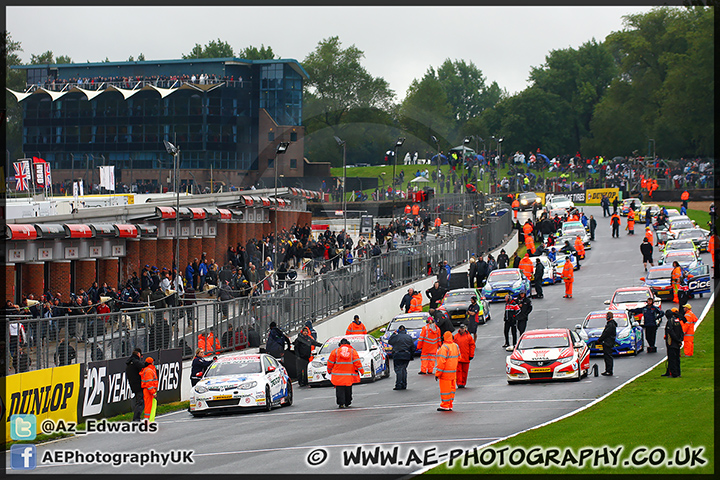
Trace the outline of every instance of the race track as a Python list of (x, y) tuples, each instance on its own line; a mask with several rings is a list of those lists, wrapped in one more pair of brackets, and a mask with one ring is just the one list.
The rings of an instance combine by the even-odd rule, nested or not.
[[(355, 387), (352, 409), (337, 410), (332, 388), (295, 388), (295, 405), (265, 413), (244, 413), (196, 418), (184, 411), (158, 417), (159, 431), (153, 434), (91, 434), (37, 446), (39, 458), (47, 450), (70, 450), (112, 452), (131, 452), (192, 450), (193, 464), (112, 467), (91, 464), (41, 465), (29, 473), (52, 474), (143, 473), (265, 474), (318, 473), (371, 473), (406, 474), (420, 469), (426, 459), (446, 460), (449, 450), (480, 445), (561, 416), (596, 399), (660, 360), (666, 354), (662, 342), (662, 328), (658, 333), (658, 354), (648, 354), (644, 351), (635, 357), (615, 358), (615, 377), (590, 376), (578, 382), (507, 385), (502, 330), (503, 304), (497, 303), (491, 306), (492, 322), (479, 328), (476, 355), (470, 366), (468, 387), (457, 392), (453, 412), (438, 412), (439, 388), (432, 375), (418, 375), (419, 357), (409, 365), (408, 390), (393, 391), (394, 377)], [(585, 207), (586, 214), (595, 214), (598, 225), (596, 240), (575, 277), (573, 299), (563, 299), (563, 284), (544, 287), (545, 298), (534, 300), (528, 329), (551, 327), (575, 327), (589, 311), (605, 309), (604, 303), (617, 287), (639, 285), (644, 272), (639, 249), (644, 228), (638, 223), (635, 237), (622, 234), (620, 239), (611, 239), (609, 218), (603, 218), (600, 207)], [(371, 453), (375, 447), (398, 455), (391, 465), (380, 466), (379, 461), (344, 465), (359, 448)], [(708, 299), (691, 299), (694, 312), (699, 315)], [(602, 359), (593, 357), (590, 362), (603, 370)], [(710, 256), (705, 252), (702, 259), (708, 264)]]

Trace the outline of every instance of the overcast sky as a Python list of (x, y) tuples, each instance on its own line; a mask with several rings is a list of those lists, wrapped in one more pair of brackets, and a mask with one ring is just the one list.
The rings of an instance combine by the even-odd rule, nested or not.
[(531, 67), (543, 64), (548, 53), (552, 50), (578, 47), (594, 37), (600, 43), (609, 33), (623, 29), (623, 15), (650, 11), (650, 7), (487, 7), (285, 7), (55, 7), (47, 5), (40, 7), (6, 7), (6, 28), (23, 49), (20, 56), (26, 64), (32, 55), (52, 50), (55, 56), (67, 55), (75, 62), (123, 61), (143, 53), (147, 60), (177, 59), (190, 52), (196, 43), (203, 45), (216, 38), (228, 42), (236, 52), (247, 46), (271, 46), (276, 55), (302, 61), (322, 39), (338, 35), (344, 49), (353, 44), (365, 53), (364, 65), (371, 75), (386, 78), (400, 101), (413, 79), (421, 78), (430, 66), (437, 67), (447, 58), (473, 62), (483, 73), (488, 84), (494, 81), (511, 94), (525, 89)]

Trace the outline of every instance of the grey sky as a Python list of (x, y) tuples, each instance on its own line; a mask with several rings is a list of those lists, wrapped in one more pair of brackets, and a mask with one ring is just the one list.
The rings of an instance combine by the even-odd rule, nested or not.
[(143, 53), (147, 60), (175, 59), (190, 51), (196, 43), (203, 45), (218, 38), (227, 42), (237, 51), (247, 46), (271, 46), (276, 55), (301, 61), (325, 38), (338, 35), (344, 48), (353, 44), (365, 53), (364, 65), (372, 75), (385, 78), (400, 100), (413, 79), (421, 78), (429, 66), (438, 67), (446, 58), (471, 61), (482, 71), (489, 83), (495, 81), (511, 94), (525, 89), (531, 67), (541, 65), (551, 50), (579, 46), (593, 38), (601, 42), (610, 32), (623, 29), (622, 15), (649, 11), (650, 7), (380, 7), (110, 7), (48, 7), (6, 7), (6, 26), (14, 41), (19, 41), (23, 49), (19, 56), (27, 63), (32, 55), (52, 50), (55, 55), (68, 55), (75, 62), (123, 61)]

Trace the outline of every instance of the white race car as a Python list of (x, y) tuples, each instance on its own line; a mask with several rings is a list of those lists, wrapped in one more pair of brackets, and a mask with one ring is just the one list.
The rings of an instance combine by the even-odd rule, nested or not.
[(327, 374), (327, 363), (332, 351), (339, 346), (339, 342), (344, 338), (348, 340), (358, 353), (363, 366), (364, 374), (360, 377), (361, 381), (365, 380), (373, 382), (379, 378), (387, 378), (390, 374), (386, 353), (377, 340), (369, 334), (347, 335), (332, 337), (323, 344), (308, 365), (308, 383), (311, 387), (330, 384), (331, 374)]
[(590, 366), (590, 351), (586, 344), (580, 337), (577, 332), (564, 328), (544, 329), (526, 331), (520, 338), (511, 355), (506, 358), (506, 370), (507, 380), (510, 384), (521, 381), (570, 379), (579, 381), (583, 376), (587, 376)]
[(238, 354), (219, 358), (208, 368), (203, 377), (191, 390), (189, 402), (190, 413), (195, 416), (217, 411), (227, 411), (244, 408), (259, 407), (267, 411), (271, 410), (273, 406), (290, 406), (293, 402), (292, 384), (285, 367), (269, 354)]

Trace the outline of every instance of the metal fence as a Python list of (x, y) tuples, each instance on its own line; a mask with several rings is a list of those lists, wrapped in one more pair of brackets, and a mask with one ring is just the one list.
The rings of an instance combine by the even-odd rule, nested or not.
[(427, 275), (428, 263), (436, 273), (438, 264), (445, 260), (452, 266), (462, 263), (472, 254), (485, 253), (499, 246), (512, 229), (511, 215), (505, 214), (498, 217), (479, 215), (479, 226), (446, 236), (429, 235), (423, 243), (399, 244), (396, 248), (376, 256), (357, 259), (351, 264), (308, 279), (286, 282), (274, 290), (260, 295), (220, 301), (212, 297), (189, 300), (179, 307), (155, 308), (166, 302), (137, 305), (108, 313), (41, 318), (14, 315), (6, 318), (5, 343), (9, 348), (2, 354), (6, 372), (19, 372), (69, 364), (129, 356), (135, 346), (147, 351), (166, 348), (182, 348), (184, 358), (191, 358), (204, 337), (206, 355), (257, 346), (263, 342), (272, 320), (289, 335), (296, 333), (307, 320), (313, 321), (332, 315), (393, 288), (415, 281)]

